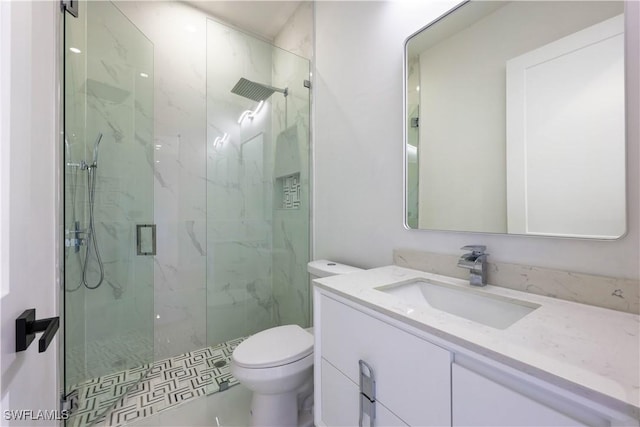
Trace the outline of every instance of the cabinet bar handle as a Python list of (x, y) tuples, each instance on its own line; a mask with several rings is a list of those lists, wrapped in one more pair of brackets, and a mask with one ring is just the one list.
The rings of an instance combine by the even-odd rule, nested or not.
[(363, 424), (365, 414), (369, 417), (369, 426), (374, 427), (375, 417), (375, 409), (376, 398), (375, 393), (376, 389), (375, 384), (375, 375), (373, 369), (367, 363), (362, 360), (359, 360), (359, 399), (360, 403), (359, 408), (359, 427), (365, 427)]

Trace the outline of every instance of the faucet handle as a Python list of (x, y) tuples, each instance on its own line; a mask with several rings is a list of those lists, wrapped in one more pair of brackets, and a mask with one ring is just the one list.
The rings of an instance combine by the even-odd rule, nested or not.
[(486, 246), (484, 245), (466, 245), (461, 248), (461, 250), (467, 250), (472, 251), (473, 256), (477, 256), (485, 254)]

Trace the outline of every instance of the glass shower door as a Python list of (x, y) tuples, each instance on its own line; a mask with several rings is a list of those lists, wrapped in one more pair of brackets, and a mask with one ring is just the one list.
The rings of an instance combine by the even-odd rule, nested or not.
[(153, 297), (155, 244), (154, 209), (153, 82), (153, 44), (110, 2), (80, 2), (79, 17), (65, 16), (65, 62), (64, 107), (65, 121), (64, 196), (65, 240), (64, 277), (65, 365), (64, 392), (75, 401), (70, 425), (89, 425), (95, 422), (133, 385), (144, 375), (153, 359)]

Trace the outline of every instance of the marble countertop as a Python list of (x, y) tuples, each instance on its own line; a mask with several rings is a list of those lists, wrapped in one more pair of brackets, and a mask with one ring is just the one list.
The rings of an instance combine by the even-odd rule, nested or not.
[(474, 289), (491, 294), (517, 299), (541, 305), (540, 307), (505, 329), (496, 329), (423, 305), (404, 302), (398, 297), (381, 292), (373, 288), (421, 278), (439, 280), (462, 287), (470, 287), (467, 281), (396, 266), (389, 266), (314, 280), (315, 285), (373, 309), (433, 335), (507, 365), (637, 419), (640, 415), (640, 316), (489, 285)]

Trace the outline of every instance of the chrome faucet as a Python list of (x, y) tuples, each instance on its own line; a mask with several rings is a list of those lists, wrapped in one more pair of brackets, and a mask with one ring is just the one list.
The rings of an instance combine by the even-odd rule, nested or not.
[(470, 270), (470, 284), (474, 286), (485, 286), (487, 283), (486, 274), (487, 266), (486, 259), (488, 254), (485, 251), (487, 246), (481, 245), (470, 245), (460, 248), (463, 250), (467, 250), (472, 251), (464, 254), (458, 259), (457, 267), (466, 268)]

